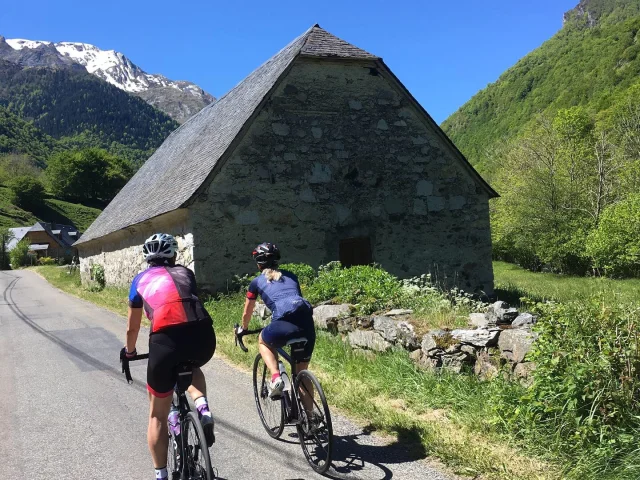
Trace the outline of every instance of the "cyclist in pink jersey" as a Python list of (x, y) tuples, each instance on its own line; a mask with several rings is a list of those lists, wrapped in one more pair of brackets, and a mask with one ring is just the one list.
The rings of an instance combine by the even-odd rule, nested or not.
[(185, 363), (193, 364), (193, 379), (188, 391), (196, 405), (208, 445), (214, 443), (214, 424), (206, 397), (206, 381), (200, 367), (207, 363), (215, 352), (216, 340), (211, 318), (198, 298), (195, 276), (191, 270), (176, 263), (178, 244), (172, 235), (157, 233), (147, 239), (143, 247), (143, 253), (150, 266), (134, 278), (130, 291), (126, 345), (120, 354), (129, 357), (136, 355), (135, 347), (139, 332), (143, 309), (151, 324), (149, 343), (149, 356), (147, 372), (147, 389), (149, 393), (150, 409), (148, 432), (148, 443), (156, 471), (156, 479), (167, 479), (167, 470), (168, 430), (167, 421), (177, 377), (177, 365)]

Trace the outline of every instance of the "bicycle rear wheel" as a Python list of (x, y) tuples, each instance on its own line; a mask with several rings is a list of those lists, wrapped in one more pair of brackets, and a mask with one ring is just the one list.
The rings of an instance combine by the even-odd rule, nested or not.
[(298, 402), (300, 422), (297, 427), (300, 444), (307, 460), (312, 469), (321, 474), (325, 473), (331, 465), (333, 445), (333, 433), (330, 413), (322, 387), (314, 375), (309, 370), (303, 370), (296, 376), (295, 387), (295, 394)]
[(260, 354), (255, 357), (253, 372), (253, 380), (254, 394), (256, 405), (262, 424), (269, 435), (274, 438), (279, 438), (284, 428), (285, 418), (283, 404), (283, 399), (274, 400), (269, 397), (268, 386), (271, 376), (269, 371)]
[(189, 480), (214, 480), (210, 457), (204, 433), (198, 417), (194, 412), (190, 411), (185, 418), (181, 434), (183, 437), (185, 451), (183, 452), (186, 472), (187, 471)]
[(181, 442), (180, 437), (176, 437), (169, 432), (169, 441), (167, 457), (167, 470), (169, 474), (169, 479), (179, 478), (180, 474), (181, 467), (180, 458), (180, 452), (181, 446), (179, 442)]

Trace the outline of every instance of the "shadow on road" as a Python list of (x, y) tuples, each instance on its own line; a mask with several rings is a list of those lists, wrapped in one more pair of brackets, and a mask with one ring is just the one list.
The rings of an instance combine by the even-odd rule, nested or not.
[(346, 436), (334, 436), (334, 445), (333, 466), (327, 476), (338, 479), (345, 479), (388, 480), (393, 478), (393, 471), (389, 468), (389, 464), (395, 464), (404, 463), (426, 458), (427, 453), (421, 442), (418, 432), (412, 429), (400, 429), (397, 433), (397, 439), (394, 443), (385, 445), (375, 444), (371, 438), (371, 434), (374, 429), (366, 426), (360, 433)]
[[(389, 465), (411, 462), (426, 458), (428, 453), (422, 444), (418, 431), (413, 429), (398, 429), (397, 434), (397, 440), (390, 444), (381, 444), (372, 437), (373, 427), (367, 426), (357, 433), (349, 435), (338, 435), (334, 433), (334, 444), (332, 468), (324, 475), (329, 478), (344, 480), (391, 480), (394, 475)], [(280, 438), (279, 441), (292, 444), (298, 444), (297, 433), (291, 433)]]

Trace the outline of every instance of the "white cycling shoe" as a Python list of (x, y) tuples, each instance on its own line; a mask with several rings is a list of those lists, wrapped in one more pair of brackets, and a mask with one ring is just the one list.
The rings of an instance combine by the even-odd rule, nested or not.
[(285, 385), (284, 381), (281, 376), (270, 382), (269, 387), (269, 395), (271, 399), (277, 399), (281, 398)]

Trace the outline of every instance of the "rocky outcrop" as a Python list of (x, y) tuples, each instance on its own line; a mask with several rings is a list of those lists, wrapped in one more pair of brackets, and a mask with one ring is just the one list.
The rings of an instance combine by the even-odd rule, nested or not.
[[(387, 352), (393, 349), (404, 349), (410, 351), (410, 357), (418, 368), (426, 370), (445, 370), (457, 373), (472, 372), (482, 379), (491, 379), (502, 373), (527, 385), (536, 366), (526, 359), (538, 335), (530, 330), (538, 318), (528, 313), (521, 313), (504, 302), (496, 302), (489, 306), (486, 313), (472, 313), (469, 318), (470, 328), (449, 330), (441, 329), (429, 331), (420, 337), (411, 322), (411, 310), (392, 310), (383, 315), (360, 317), (349, 316), (352, 309), (350, 305), (320, 305), (314, 309), (314, 320), (317, 327), (342, 336), (346, 342), (356, 349), (374, 352)], [(261, 310), (255, 314), (264, 315)]]
[(316, 327), (334, 332), (337, 332), (337, 322), (339, 318), (348, 316), (350, 312), (351, 307), (345, 303), (340, 305), (322, 305), (314, 308), (313, 316)]
[(530, 351), (534, 341), (537, 337), (537, 334), (524, 329), (513, 329), (503, 331), (499, 337), (498, 346), (501, 353), (501, 357), (512, 363), (519, 363), (523, 362), (528, 352)]
[(367, 330), (355, 330), (348, 333), (348, 340), (351, 346), (380, 352), (388, 351), (391, 347), (391, 343), (387, 342), (378, 332)]

